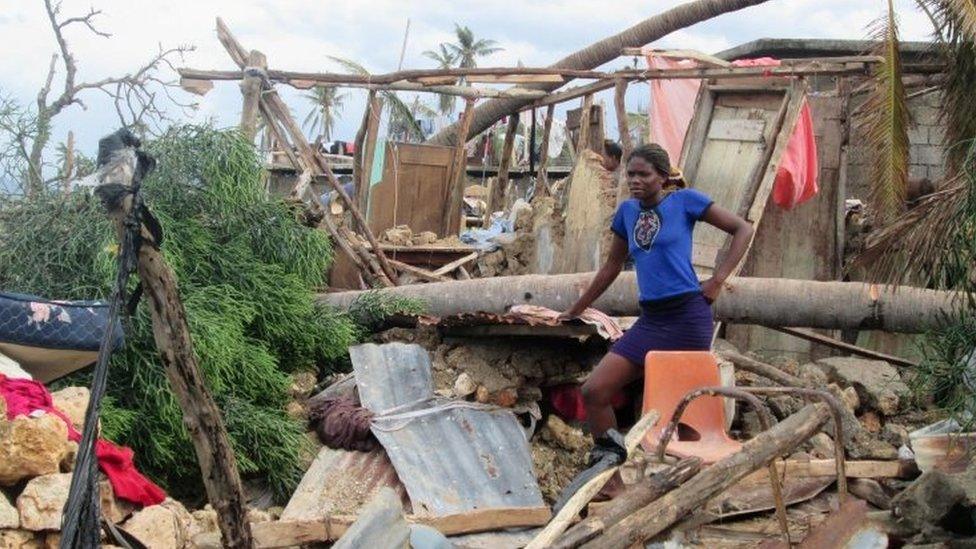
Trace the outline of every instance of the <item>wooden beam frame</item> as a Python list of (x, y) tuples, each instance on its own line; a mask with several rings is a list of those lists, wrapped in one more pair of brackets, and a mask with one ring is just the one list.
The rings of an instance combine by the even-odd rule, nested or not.
[(506, 129), (505, 137), (495, 184), (492, 188), (488, 200), (488, 215), (495, 210), (504, 210), (506, 192), (509, 180), (509, 172), (511, 164), (511, 158), (514, 147), (514, 143), (519, 123), (519, 116), (517, 113), (510, 115)]
[(460, 226), (462, 212), (461, 207), (463, 196), (463, 191), (467, 165), (466, 138), (474, 113), (475, 99), (467, 97), (465, 108), (459, 125), (453, 165), (454, 171), (450, 180), (446, 205), (447, 210), (444, 214), (442, 234), (447, 235), (455, 233)]

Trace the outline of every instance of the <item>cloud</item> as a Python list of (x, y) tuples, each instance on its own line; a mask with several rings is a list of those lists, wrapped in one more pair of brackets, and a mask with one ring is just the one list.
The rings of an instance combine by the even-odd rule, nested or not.
[[(66, 34), (79, 63), (79, 79), (91, 80), (124, 73), (143, 63), (162, 45), (192, 44), (197, 48), (184, 60), (187, 67), (229, 69), (233, 66), (216, 37), (214, 18), (222, 16), (245, 47), (262, 50), (274, 68), (315, 71), (339, 69), (326, 59), (330, 55), (354, 59), (376, 73), (396, 70), (408, 18), (411, 24), (404, 61), (404, 68), (430, 68), (434, 64), (421, 53), (453, 38), (454, 22), (471, 27), (477, 37), (493, 38), (505, 49), (480, 62), (485, 66), (511, 65), (520, 60), (528, 66), (545, 66), (582, 47), (623, 30), (685, 0), (622, 0), (601, 4), (588, 0), (496, 0), (492, 2), (453, 2), (445, 0), (359, 0), (328, 6), (309, 0), (168, 0), (164, 2), (133, 2), (129, 0), (63, 0), (64, 15), (84, 14), (91, 4), (105, 13), (98, 18), (98, 27), (114, 34), (109, 40), (95, 36), (79, 25)], [(657, 42), (658, 46), (699, 49), (710, 53), (762, 37), (865, 38), (865, 26), (882, 12), (885, 4), (879, 0), (774, 0), (670, 34)], [(4, 55), (0, 57), (0, 90), (30, 105), (42, 83), (56, 46), (41, 2), (8, 2), (0, 16), (0, 36), (4, 36)], [(88, 111), (72, 106), (56, 121), (55, 138), (60, 139), (72, 128), (82, 150), (93, 151), (98, 137), (114, 129), (116, 122), (112, 104), (99, 94), (87, 94)], [(236, 125), (240, 114), (240, 93), (235, 82), (223, 82), (200, 101), (200, 110), (187, 121), (215, 120), (218, 125)], [(896, 0), (904, 39), (926, 39), (930, 25), (910, 0)], [(338, 136), (351, 139), (359, 125), (364, 93), (353, 90), (338, 123)], [(303, 117), (309, 106), (300, 93), (282, 88), (282, 94), (296, 114)], [(627, 102), (641, 102), (646, 87), (634, 85)]]

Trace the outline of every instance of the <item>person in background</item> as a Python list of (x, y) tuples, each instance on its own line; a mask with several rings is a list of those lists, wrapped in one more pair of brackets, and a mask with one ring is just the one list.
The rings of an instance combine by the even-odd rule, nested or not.
[[(351, 197), (355, 199), (356, 193), (355, 185), (350, 176), (346, 175), (343, 175), (338, 178), (339, 182), (347, 194)], [(325, 191), (320, 197), (322, 204), (327, 206), (335, 194), (337, 196), (331, 186), (327, 186)]]
[(603, 154), (603, 167), (611, 172), (615, 172), (620, 166), (622, 158), (622, 149), (619, 144), (611, 140), (608, 139), (604, 141)]
[[(753, 231), (747, 221), (717, 205), (706, 194), (687, 188), (678, 170), (672, 171), (669, 155), (658, 143), (637, 147), (629, 156), (626, 175), (631, 197), (619, 206), (610, 227), (614, 235), (607, 260), (578, 301), (559, 318), (576, 318), (605, 292), (619, 274), (629, 254), (635, 264), (641, 314), (638, 320), (612, 348), (592, 372), (582, 387), (588, 426), (596, 444), (592, 456), (597, 461), (601, 452), (619, 453), (619, 447), (605, 432), (617, 428), (617, 421), (611, 403), (612, 398), (627, 385), (643, 377), (645, 356), (651, 351), (710, 350), (713, 327), (712, 303), (720, 294), (723, 284), (745, 253)], [(733, 236), (728, 252), (707, 280), (700, 282), (692, 266), (692, 237), (695, 226), (701, 220)], [(602, 497), (609, 498), (618, 494), (624, 486), (617, 475), (604, 488)]]

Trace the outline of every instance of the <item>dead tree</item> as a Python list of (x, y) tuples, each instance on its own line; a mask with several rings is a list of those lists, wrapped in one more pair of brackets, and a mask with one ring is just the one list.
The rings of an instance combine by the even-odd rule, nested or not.
[[(36, 97), (36, 117), (30, 132), (12, 136), (26, 165), (24, 192), (28, 196), (38, 193), (49, 184), (62, 178), (63, 174), (45, 180), (43, 173), (43, 151), (50, 141), (53, 119), (66, 108), (74, 104), (87, 108), (81, 96), (87, 91), (98, 90), (111, 97), (120, 123), (126, 127), (144, 128), (168, 120), (162, 101), (184, 108), (195, 107), (193, 103), (181, 103), (169, 93), (178, 86), (178, 82), (164, 80), (159, 73), (162, 68), (173, 69), (172, 60), (193, 49), (187, 45), (166, 49), (162, 48), (142, 66), (125, 75), (104, 78), (100, 80), (79, 82), (77, 62), (65, 37), (65, 30), (79, 24), (98, 36), (108, 38), (112, 35), (97, 28), (94, 21), (102, 12), (91, 7), (86, 15), (67, 17), (60, 16), (61, 3), (44, 0), (45, 9), (60, 52), (52, 55), (45, 82)], [(64, 83), (59, 95), (51, 97), (59, 64), (64, 72)]]

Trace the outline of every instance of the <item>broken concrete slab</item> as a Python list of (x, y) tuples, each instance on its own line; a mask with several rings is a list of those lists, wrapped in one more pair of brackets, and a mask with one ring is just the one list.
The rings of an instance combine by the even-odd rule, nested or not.
[(817, 361), (816, 365), (821, 368), (831, 381), (855, 388), (862, 404), (876, 410), (882, 414), (888, 416), (896, 414), (908, 400), (910, 393), (908, 386), (903, 382), (897, 369), (888, 362), (851, 357), (832, 357)]

